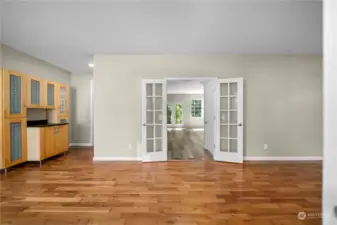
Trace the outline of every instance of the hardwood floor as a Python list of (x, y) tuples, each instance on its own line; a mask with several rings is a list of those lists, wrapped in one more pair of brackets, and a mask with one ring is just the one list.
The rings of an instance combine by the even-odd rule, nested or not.
[[(1, 225), (114, 225), (152, 225), (156, 224), (205, 225), (239, 225), (243, 224), (258, 225), (316, 225), (321, 224), (321, 220), (317, 214), (321, 212), (321, 179), (322, 166), (320, 162), (302, 163), (247, 163), (243, 165), (230, 164), (210, 161), (178, 161), (162, 163), (113, 162), (92, 163), (92, 150), (82, 149), (73, 150), (67, 155), (45, 162), (41, 168), (37, 165), (28, 165), (10, 170), (7, 176), (1, 175)], [(303, 222), (297, 218), (297, 214), (302, 211), (311, 213)]]

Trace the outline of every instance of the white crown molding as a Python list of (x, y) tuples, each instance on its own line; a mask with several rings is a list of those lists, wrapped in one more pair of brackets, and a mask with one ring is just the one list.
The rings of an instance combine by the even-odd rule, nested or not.
[(323, 159), (323, 157), (321, 156), (309, 156), (291, 157), (284, 156), (280, 157), (244, 157), (244, 160), (247, 161), (322, 161)]

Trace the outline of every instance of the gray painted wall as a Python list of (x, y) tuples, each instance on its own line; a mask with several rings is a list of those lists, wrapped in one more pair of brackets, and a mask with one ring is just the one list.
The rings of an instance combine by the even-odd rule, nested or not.
[(175, 109), (175, 104), (182, 104), (183, 108), (183, 125), (177, 125), (173, 124), (171, 125), (167, 125), (168, 127), (172, 127), (193, 128), (203, 128), (204, 126), (204, 113), (202, 113), (202, 117), (192, 117), (191, 110), (192, 100), (202, 100), (202, 106), (204, 100), (203, 95), (193, 94), (168, 94), (167, 97), (167, 104), (171, 105), (174, 111)]
[(16, 50), (5, 45), (1, 45), (3, 46), (2, 52), (3, 50), (3, 67), (7, 69), (13, 70), (24, 73), (24, 74), (31, 75), (39, 77), (66, 84), (70, 85), (70, 72), (67, 71), (41, 60), (24, 53)]
[(93, 78), (92, 72), (87, 74), (72, 74), (71, 79), (70, 92), (70, 96), (72, 104), (70, 105), (71, 109), (71, 119), (72, 117), (71, 124), (72, 129), (71, 132), (71, 136), (72, 144), (79, 144), (92, 145), (91, 134), (91, 95), (90, 82)]
[[(95, 157), (137, 157), (136, 145), (141, 142), (141, 92), (141, 78), (150, 78), (210, 76), (215, 77), (243, 77), (245, 81), (244, 93), (245, 99), (244, 107), (245, 114), (244, 147), (246, 156), (322, 156), (322, 56), (317, 55), (190, 55), (95, 55), (94, 60), (95, 64), (94, 75), (94, 117)], [(262, 146), (266, 143), (270, 146), (268, 151), (264, 151)], [(129, 144), (132, 144), (132, 150), (128, 149)]]

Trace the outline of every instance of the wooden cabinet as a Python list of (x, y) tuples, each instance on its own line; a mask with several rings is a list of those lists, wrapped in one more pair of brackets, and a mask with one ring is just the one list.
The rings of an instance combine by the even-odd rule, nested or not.
[(3, 95), (3, 69), (0, 68), (0, 169), (4, 168), (4, 159), (3, 152), (4, 154), (3, 147), (3, 138), (4, 140), (3, 133), (3, 116), (4, 118), (3, 111), (4, 113), (2, 101)]
[(67, 85), (45, 80), (37, 77), (25, 75), (14, 71), (2, 69), (0, 75), (0, 97), (3, 102), (0, 105), (0, 168), (6, 168), (26, 161), (27, 158), (40, 160), (59, 154), (68, 150), (68, 125), (57, 126), (40, 128), (29, 134), (36, 145), (32, 145), (29, 150), (33, 149), (27, 156), (27, 145), (30, 146), (27, 142), (27, 108), (46, 108), (49, 122), (52, 123), (68, 123), (68, 112), (69, 90)]
[(68, 116), (60, 116), (58, 122), (59, 123), (69, 123)]
[(46, 106), (47, 108), (56, 109), (57, 107), (57, 83), (50, 81), (46, 81), (46, 87), (45, 85), (46, 91), (46, 101), (47, 105)]
[(3, 80), (3, 95), (4, 117), (7, 118), (22, 118), (26, 117), (26, 109), (24, 105), (25, 101), (25, 84), (26, 80), (24, 75), (13, 71), (5, 70), (4, 69)]
[(27, 83), (26, 88), (27, 90), (26, 103), (27, 108), (44, 108), (46, 107), (45, 88), (46, 90), (45, 85), (46, 85), (45, 81), (39, 78), (30, 76), (27, 76)]
[(12, 118), (10, 119), (5, 119), (4, 124), (4, 154), (5, 168), (27, 161), (27, 128), (26, 126), (27, 122), (26, 118)]
[(59, 98), (58, 96), (59, 102), (59, 116), (67, 116), (68, 114), (68, 95), (69, 97), (68, 90), (68, 86), (64, 84), (59, 84), (59, 88), (58, 90)]
[(68, 151), (69, 141), (69, 134), (68, 125), (61, 125), (63, 126), (59, 126), (59, 136), (57, 137), (59, 142), (59, 150), (61, 153), (64, 152)]
[(59, 126), (55, 126), (35, 128), (28, 128), (28, 161), (41, 161), (45, 159), (68, 151), (69, 140), (68, 139), (68, 125), (61, 125)]

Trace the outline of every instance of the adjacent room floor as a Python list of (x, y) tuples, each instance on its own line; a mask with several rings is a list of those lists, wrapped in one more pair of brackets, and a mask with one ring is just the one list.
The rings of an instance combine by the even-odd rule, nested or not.
[(205, 154), (203, 146), (204, 142), (204, 130), (182, 129), (169, 129), (167, 134), (168, 146), (168, 160), (202, 160), (205, 158)]
[[(154, 163), (126, 162), (92, 162), (93, 152), (89, 149), (78, 149), (70, 151), (67, 155), (45, 162), (41, 168), (37, 165), (27, 165), (13, 169), (8, 173), (7, 177), (1, 174), (1, 224), (24, 225), (135, 225), (173, 224), (204, 225), (239, 225), (243, 224), (266, 225), (296, 225), (321, 224), (321, 219), (317, 216), (321, 211), (321, 195), (322, 167), (321, 162), (258, 163), (246, 163), (242, 165), (209, 161), (177, 161)], [(300, 211), (314, 213), (309, 217), (302, 221), (297, 218)]]

